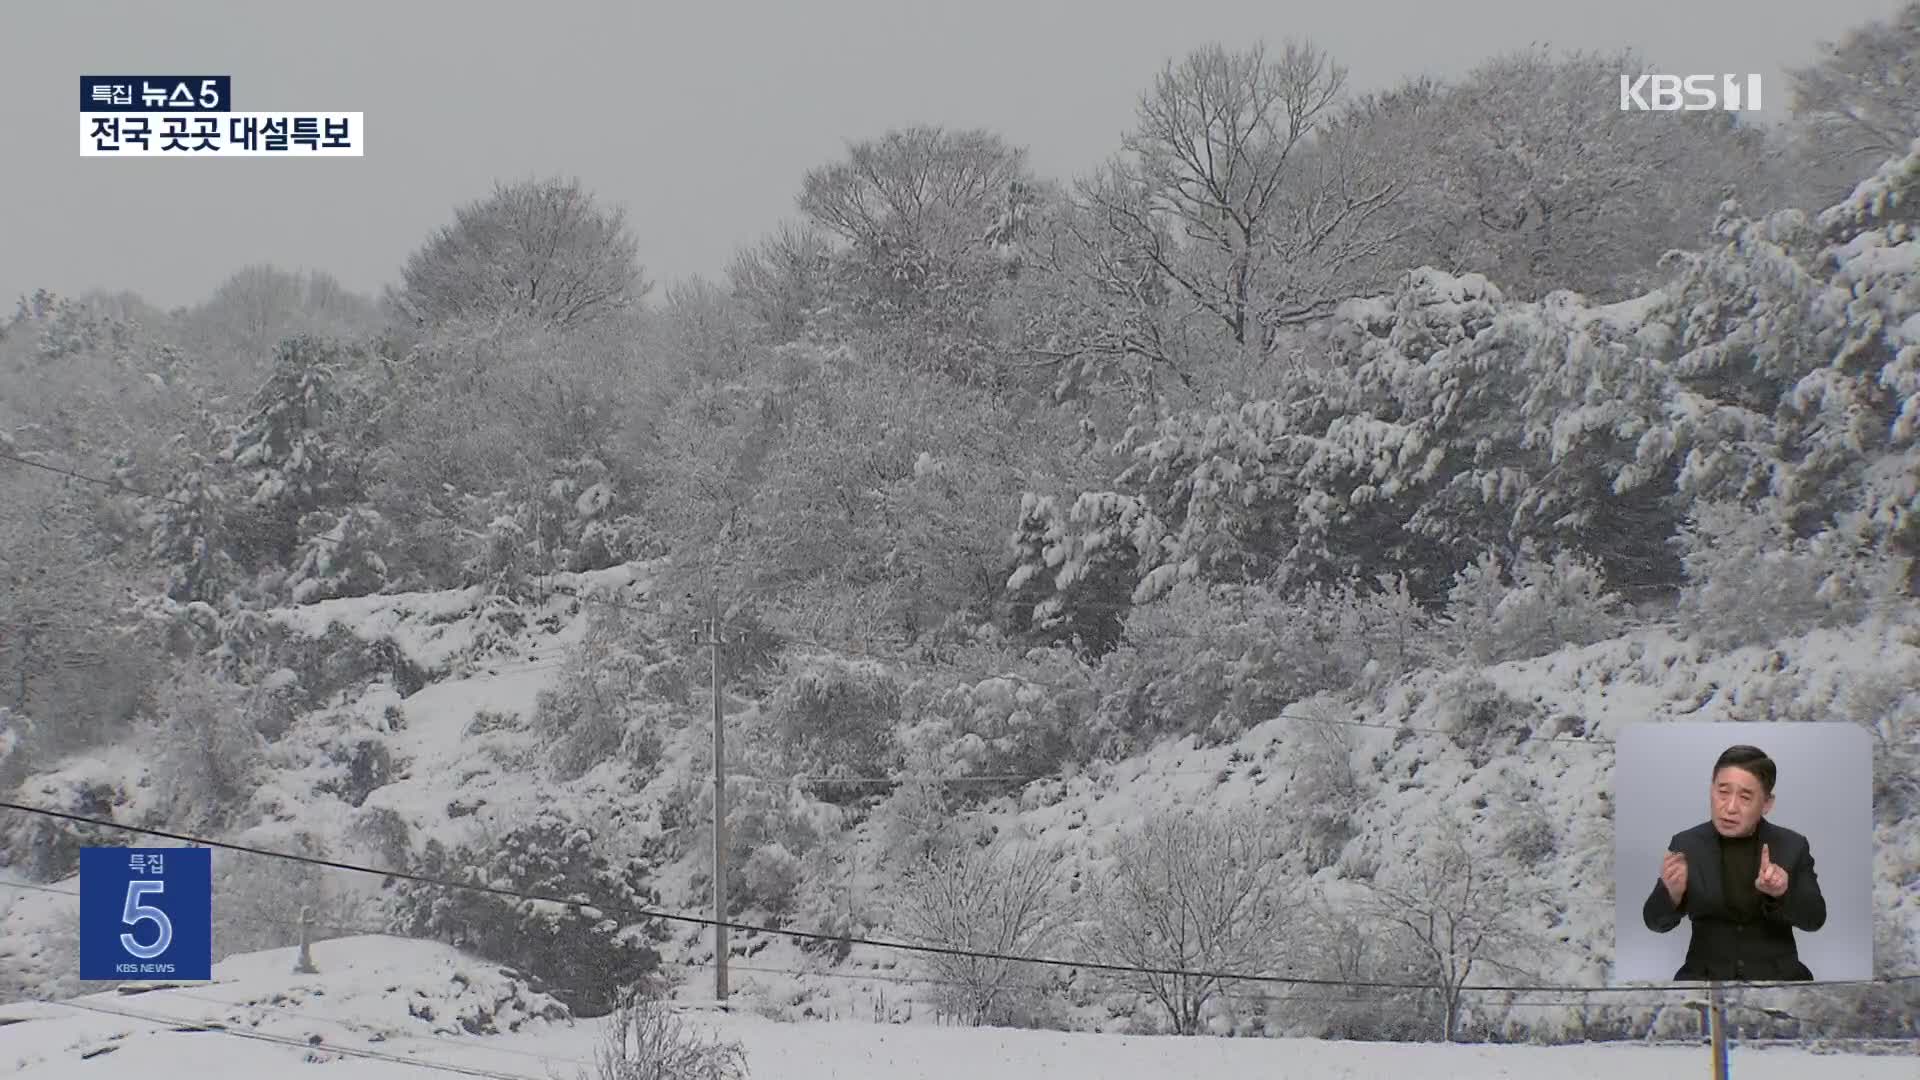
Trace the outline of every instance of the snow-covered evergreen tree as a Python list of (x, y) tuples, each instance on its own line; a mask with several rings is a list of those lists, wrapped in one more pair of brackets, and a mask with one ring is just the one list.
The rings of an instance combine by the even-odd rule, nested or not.
[[(323, 571), (310, 549), (365, 497), (363, 470), (371, 442), (370, 403), (360, 387), (359, 355), (331, 343), (304, 337), (282, 343), (272, 376), (254, 397), (251, 414), (228, 435), (224, 446), (172, 488), (160, 510), (153, 537), (154, 554), (171, 568), (169, 594), (178, 600), (214, 601), (263, 572), (282, 575), (293, 569), (307, 582), (317, 573), (340, 580), (338, 570)], [(342, 551), (338, 566), (355, 560)]]

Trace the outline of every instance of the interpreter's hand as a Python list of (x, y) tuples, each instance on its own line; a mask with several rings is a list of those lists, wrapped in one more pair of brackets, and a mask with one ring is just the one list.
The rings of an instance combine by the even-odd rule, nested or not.
[(1686, 856), (1681, 852), (1669, 851), (1663, 859), (1660, 878), (1668, 893), (1671, 901), (1676, 907), (1681, 903), (1687, 884), (1687, 867)]
[(1762, 845), (1759, 874), (1755, 882), (1756, 889), (1763, 894), (1775, 898), (1782, 897), (1789, 889), (1789, 875), (1783, 868), (1771, 861), (1767, 845)]

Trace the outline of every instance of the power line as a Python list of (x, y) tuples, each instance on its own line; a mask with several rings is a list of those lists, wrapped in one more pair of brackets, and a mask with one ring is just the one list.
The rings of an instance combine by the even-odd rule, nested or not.
[[(794, 968), (735, 963), (729, 960), (729, 970), (793, 977), (974, 989), (982, 989), (982, 982), (925, 975), (851, 971), (834, 968)], [(1381, 995), (1333, 997), (1318, 993), (1282, 994), (1221, 990), (1208, 996), (1224, 1000), (1260, 1003), (1297, 1001), (1322, 1003), (1379, 1004)], [(1659, 1001), (1596, 1003), (1586, 999), (1554, 1001), (1503, 1001), (1487, 1003), (1493, 1008), (1584, 1008), (1627, 1009), (1661, 1008), (1671, 1003)], [(1467, 991), (1589, 993), (1597, 991), (1644, 990), (1650, 993), (1697, 989), (1693, 987), (1586, 987), (1566, 985), (1526, 991), (1498, 988), (1463, 987)], [(303, 924), (307, 929), (324, 930), (340, 936), (402, 937), (389, 928), (345, 926), (310, 920)], [(1053, 994), (1069, 992), (1067, 987), (1043, 984), (1009, 983), (993, 987), (1011, 994)], [(211, 998), (191, 993), (174, 986), (165, 986), (168, 994), (234, 1008), (264, 1007), (260, 1003)], [(659, 960), (660, 966), (699, 970), (713, 969), (715, 961), (711, 959)], [(78, 891), (14, 882), (0, 882), (0, 889), (21, 888), (78, 898)], [(410, 1033), (405, 1037), (468, 1046), (472, 1044), (429, 1033)], [(296, 923), (266, 919), (241, 920), (246, 925), (292, 927)], [(1746, 984), (1758, 989), (1793, 990), (1804, 984), (1761, 984)], [(1389, 988), (1430, 992), (1435, 988), (1423, 985)], [(1735, 1002), (1731, 1008), (1757, 1008)], [(1351, 987), (1364, 987), (1364, 983), (1341, 983)], [(1896, 976), (1882, 981), (1898, 981), (1908, 976)], [(558, 985), (543, 983), (549, 993)], [(333, 939), (320, 939), (315, 946)], [(331, 1021), (350, 1027), (344, 1021)]]
[(191, 507), (190, 503), (171, 496), (154, 494), (115, 479), (106, 479), (51, 465), (0, 449), (0, 461), (8, 461), (117, 491), (174, 503), (183, 507)]
[[(636, 920), (651, 919), (713, 928), (719, 920), (658, 910), (595, 904), (573, 898), (444, 879), (405, 871), (390, 870), (98, 819), (0, 799), (0, 808), (51, 817), (86, 825), (175, 840), (189, 845), (210, 847), (453, 889), (623, 916)], [(1079, 970), (1265, 984), (1334, 986), (1427, 991), (1433, 987), (1419, 983), (1347, 980), (1145, 966), (1011, 954), (796, 930), (727, 921), (724, 927), (748, 933), (827, 943)], [(1486, 992), (1646, 992), (1687, 987), (1587, 987), (1560, 985), (1479, 985), (1459, 989)], [(1855, 980), (1828, 980), (1792, 984), (1798, 986), (1874, 985), (1920, 979), (1920, 973)], [(1727, 982), (1724, 986), (1766, 986), (1775, 984), (1754, 980)]]

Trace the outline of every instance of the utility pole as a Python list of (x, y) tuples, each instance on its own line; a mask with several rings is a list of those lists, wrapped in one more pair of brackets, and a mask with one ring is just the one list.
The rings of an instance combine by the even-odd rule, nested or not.
[(1709, 1020), (1712, 1060), (1712, 1080), (1728, 1080), (1729, 1073), (1726, 1044), (1725, 1011), (1718, 982), (1711, 982), (1709, 986), (1708, 1016)]
[(717, 589), (710, 595), (709, 645), (711, 652), (711, 679), (714, 794), (713, 857), (712, 873), (713, 881), (715, 969), (716, 1000), (724, 1009), (728, 998), (728, 947), (726, 891), (726, 829), (727, 815), (721, 659), (722, 632)]

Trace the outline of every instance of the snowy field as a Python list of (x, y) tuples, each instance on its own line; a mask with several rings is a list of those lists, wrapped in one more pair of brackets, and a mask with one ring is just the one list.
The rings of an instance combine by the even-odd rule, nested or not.
[[(327, 1063), (326, 1078), (415, 1080), (437, 1074), (544, 1079), (590, 1076), (603, 1025), (542, 1019), (547, 1000), (498, 971), (439, 945), (368, 936), (329, 942), (315, 952), (322, 974), (294, 976), (292, 949), (236, 956), (216, 966), (213, 983), (130, 994), (109, 992), (58, 1004), (18, 1003), (0, 1006), (0, 1070), (30, 1080), (140, 1075), (145, 1080), (204, 1080), (263, 1077), (302, 1063)], [(782, 1023), (755, 1016), (692, 1012), (689, 1021), (743, 1047), (752, 1076), (769, 1080), (979, 1080), (983, 1077), (1121, 1080), (1420, 1077), (1600, 1080), (1691, 1075), (1709, 1066), (1706, 1048), (1620, 1044), (1558, 1047), (1402, 1044), (1103, 1035), (847, 1022)], [(1741, 1080), (1913, 1079), (1916, 1057), (1819, 1054), (1793, 1048), (1736, 1049), (1732, 1069)], [(463, 1023), (497, 1027), (501, 1034), (464, 1035)]]

